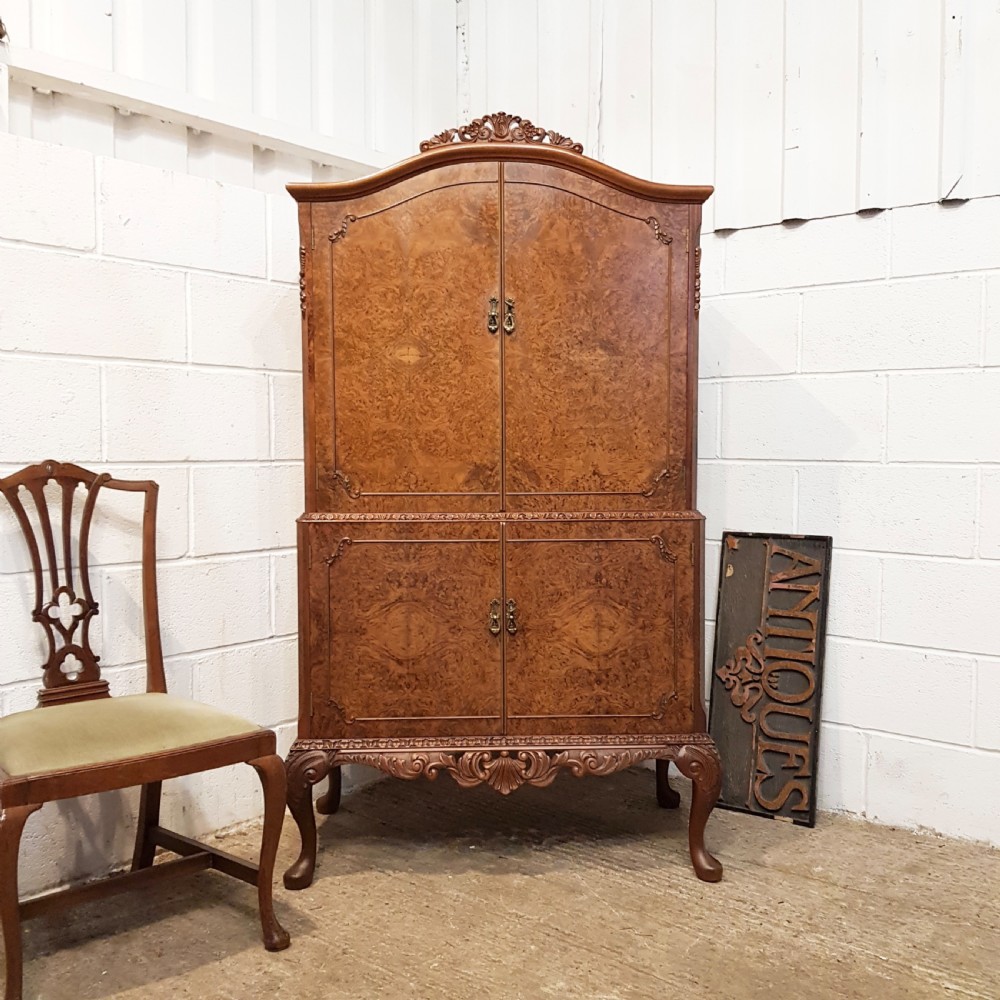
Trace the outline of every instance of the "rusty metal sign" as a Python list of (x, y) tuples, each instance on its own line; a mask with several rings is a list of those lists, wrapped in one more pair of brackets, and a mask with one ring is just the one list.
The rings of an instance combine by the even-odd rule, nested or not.
[(710, 708), (710, 729), (723, 761), (723, 784), (719, 805), (731, 809), (782, 818), (811, 827), (815, 822), (815, 812), (821, 688), (832, 539), (828, 537), (727, 532), (723, 535)]

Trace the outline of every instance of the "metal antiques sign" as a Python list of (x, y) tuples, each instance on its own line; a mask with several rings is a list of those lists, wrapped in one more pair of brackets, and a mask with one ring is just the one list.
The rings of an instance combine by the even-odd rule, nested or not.
[(831, 538), (818, 536), (787, 536), (726, 532), (723, 537), (709, 727), (723, 761), (723, 783), (719, 806), (787, 819), (810, 827), (814, 825), (822, 663), (826, 626)]

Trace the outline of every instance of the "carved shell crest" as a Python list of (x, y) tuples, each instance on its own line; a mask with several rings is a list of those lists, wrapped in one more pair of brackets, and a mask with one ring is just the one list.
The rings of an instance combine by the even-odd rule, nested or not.
[(460, 127), (447, 129), (420, 143), (419, 150), (423, 152), (455, 142), (464, 143), (478, 142), (519, 143), (543, 143), (547, 139), (549, 144), (576, 153), (583, 154), (583, 145), (560, 133), (535, 126), (531, 121), (505, 112), (496, 112), (473, 120), (469, 123)]

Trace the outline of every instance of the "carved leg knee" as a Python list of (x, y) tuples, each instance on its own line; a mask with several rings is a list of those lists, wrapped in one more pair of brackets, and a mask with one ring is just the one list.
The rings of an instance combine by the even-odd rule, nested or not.
[(321, 750), (298, 752), (293, 749), (286, 761), (288, 806), (300, 832), (301, 850), (297, 860), (285, 871), (284, 884), (287, 889), (302, 889), (311, 884), (315, 868), (317, 848), (316, 826), (312, 798), (312, 787), (327, 776), (330, 770), (328, 752)]
[(720, 794), (722, 778), (721, 761), (713, 744), (688, 744), (681, 748), (675, 760), (677, 768), (693, 782), (692, 804), (689, 819), (689, 844), (692, 863), (698, 878), (711, 882), (720, 881), (723, 871), (721, 863), (708, 852), (704, 843), (704, 832), (706, 824)]

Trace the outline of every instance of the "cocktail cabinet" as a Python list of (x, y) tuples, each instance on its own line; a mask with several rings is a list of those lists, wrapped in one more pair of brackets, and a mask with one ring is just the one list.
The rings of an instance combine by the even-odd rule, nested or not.
[(288, 186), (299, 205), (304, 360), (305, 512), (299, 520), (300, 730), (287, 758), (289, 806), (302, 834), (302, 853), (284, 877), (290, 889), (310, 884), (317, 856), (312, 786), (330, 779), (317, 808), (330, 813), (339, 803), (340, 765), (358, 761), (403, 779), (448, 775), (463, 787), (484, 783), (503, 794), (568, 775), (606, 775), (655, 758), (659, 804), (674, 807), (679, 799), (666, 778), (669, 761), (694, 782), (688, 836), (697, 876), (717, 881), (723, 869), (704, 847), (704, 826), (720, 792), (720, 762), (706, 729), (701, 676), (703, 631), (703, 518), (695, 509), (700, 209), (711, 187), (670, 186), (638, 179), (584, 156), (580, 144), (514, 116), (496, 113), (428, 139), (415, 157), (360, 180)]

